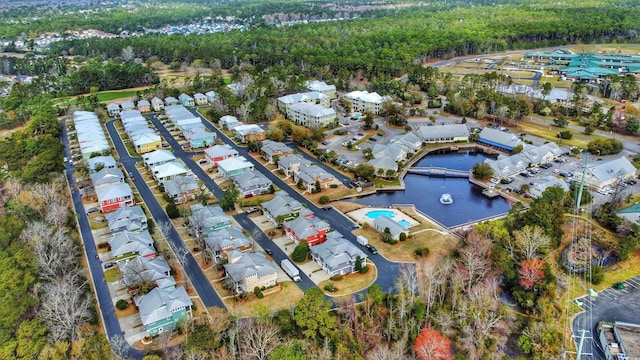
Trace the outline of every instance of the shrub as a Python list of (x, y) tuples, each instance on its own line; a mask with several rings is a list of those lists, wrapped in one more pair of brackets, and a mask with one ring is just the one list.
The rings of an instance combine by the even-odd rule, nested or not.
[(597, 285), (601, 283), (604, 279), (604, 272), (601, 266), (596, 265), (592, 267), (591, 272), (591, 283), (595, 285)]
[(263, 294), (261, 289), (259, 288), (261, 287), (256, 286), (253, 291), (255, 295), (259, 298), (263, 298), (264, 296), (264, 294)]
[(320, 197), (319, 202), (321, 204), (326, 204), (330, 202), (330, 198), (328, 196), (324, 195)]
[(408, 238), (407, 237), (406, 233), (402, 232), (401, 234), (400, 232), (399, 239), (400, 241), (404, 241)]
[(176, 204), (172, 202), (170, 202), (170, 203), (166, 205), (165, 210), (167, 214), (167, 216), (171, 219), (175, 219), (179, 217), (180, 216), (180, 212)]
[(421, 257), (427, 257), (425, 256), (429, 255), (430, 251), (428, 247), (423, 247), (425, 248), (416, 248), (414, 252), (416, 256)]
[(306, 260), (310, 252), (308, 244), (305, 242), (303, 242), (298, 245), (297, 245), (292, 254), (292, 259), (296, 262), (302, 262)]
[(127, 308), (129, 304), (128, 301), (124, 300), (125, 299), (121, 299), (116, 302), (116, 306), (119, 310), (123, 310)]
[(338, 186), (338, 184), (332, 184), (331, 183), (330, 188), (337, 188)]
[(330, 283), (326, 285), (325, 284), (324, 289), (327, 291), (332, 292), (336, 292), (338, 290), (334, 285), (333, 283)]
[(557, 134), (557, 137), (561, 139), (567, 139), (567, 140), (572, 138), (573, 136), (571, 132), (567, 130), (568, 131), (562, 131)]

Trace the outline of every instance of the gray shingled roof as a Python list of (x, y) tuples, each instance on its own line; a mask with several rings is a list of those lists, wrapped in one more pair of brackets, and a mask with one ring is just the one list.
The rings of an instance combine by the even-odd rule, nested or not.
[(172, 310), (187, 307), (191, 307), (193, 304), (183, 286), (173, 289), (165, 289), (155, 288), (145, 295), (139, 296), (134, 299), (135, 303), (139, 310), (141, 320), (144, 325), (151, 325), (159, 321), (172, 318)]
[(264, 277), (265, 276), (278, 273), (274, 264), (270, 261), (261, 253), (244, 253), (239, 259), (232, 263), (224, 265), (227, 275), (236, 283), (241, 283), (246, 278), (252, 276)]
[(317, 256), (329, 269), (333, 270), (347, 263), (355, 263), (358, 256), (365, 260), (367, 257), (363, 251), (349, 241), (341, 237), (327, 237), (327, 240), (310, 248), (311, 252)]
[(302, 204), (283, 191), (279, 191), (273, 199), (266, 202), (262, 203), (262, 208), (266, 210), (274, 219), (279, 216), (283, 216), (291, 214), (298, 211), (302, 208)]

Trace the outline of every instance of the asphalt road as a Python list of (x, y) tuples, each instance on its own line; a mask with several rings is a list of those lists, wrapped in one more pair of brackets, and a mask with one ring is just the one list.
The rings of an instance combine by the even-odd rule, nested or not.
[[(312, 210), (317, 217), (323, 219), (329, 223), (333, 229), (337, 230), (347, 239), (357, 246), (356, 237), (351, 233), (358, 225), (335, 210), (326, 211), (318, 207), (296, 191), (289, 189), (289, 186), (279, 177), (267, 169), (259, 162), (249, 155), (247, 148), (239, 146), (229, 139), (212, 124), (208, 121), (200, 116), (196, 109), (189, 110), (195, 115), (200, 117), (207, 128), (211, 131), (216, 133), (217, 137), (234, 148), (241, 155), (253, 163), (256, 169), (259, 170), (277, 186), (286, 191), (296, 200), (306, 205), (308, 209)], [(375, 283), (379, 285), (384, 292), (394, 292), (395, 282), (399, 272), (399, 264), (394, 262), (390, 262), (380, 255), (370, 255), (369, 259), (376, 265), (378, 272), (378, 277)], [(274, 259), (283, 259), (286, 255), (276, 247), (268, 246), (274, 251)], [(303, 278), (302, 282), (298, 283), (304, 291), (306, 286), (316, 286), (311, 283), (307, 283), (307, 279)], [(169, 134), (164, 127), (160, 123), (162, 135)]]
[[(74, 167), (67, 163), (65, 165), (65, 174), (71, 190), (71, 195), (78, 226), (80, 232), (84, 250), (87, 260), (99, 310), (101, 314), (104, 328), (109, 339), (117, 335), (124, 335), (116, 316), (113, 302), (104, 276), (104, 272), (102, 262), (98, 259), (98, 255), (88, 218), (86, 214), (80, 193), (76, 185), (73, 177)], [(69, 146), (66, 127), (63, 123), (62, 142), (65, 147), (64, 153), (66, 157), (70, 159)], [(144, 353), (131, 347), (128, 354), (136, 359), (142, 359)]]
[[(225, 309), (225, 305), (214, 289), (178, 233), (174, 226), (170, 226), (167, 239), (175, 252), (186, 252), (185, 261), (183, 267), (195, 289), (206, 307), (215, 306)], [(140, 180), (134, 183), (148, 210), (158, 224), (166, 223), (171, 224), (170, 220), (160, 205), (141, 175), (136, 168), (135, 165), (139, 159), (130, 157), (125, 146), (115, 128), (114, 121), (110, 121), (106, 123), (109, 134), (120, 157), (119, 161), (125, 167), (126, 171), (134, 174), (134, 176)], [(196, 165), (191, 159), (187, 159), (192, 163), (186, 165)], [(165, 140), (171, 141), (172, 137)], [(186, 157), (184, 151), (182, 155)], [(180, 155), (179, 151), (176, 156)]]
[(580, 331), (583, 329), (588, 331), (583, 345), (583, 349), (581, 359), (605, 359), (604, 353), (599, 343), (598, 339), (597, 324), (601, 321), (613, 322), (618, 321), (637, 323), (640, 318), (640, 280), (640, 276), (636, 276), (623, 282), (626, 287), (622, 290), (617, 290), (613, 288), (609, 288), (600, 292), (597, 297), (593, 298), (586, 295), (578, 299), (582, 304), (581, 308), (585, 311), (574, 318), (571, 325), (576, 344), (578, 344)]

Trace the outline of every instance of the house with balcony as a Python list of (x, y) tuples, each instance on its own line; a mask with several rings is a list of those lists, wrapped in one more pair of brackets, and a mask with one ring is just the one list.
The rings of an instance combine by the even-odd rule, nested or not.
[(242, 123), (234, 116), (228, 115), (224, 115), (226, 116), (222, 116), (219, 120), (219, 125), (224, 129), (231, 130), (238, 126), (242, 125)]
[(240, 154), (234, 148), (227, 144), (221, 145), (216, 145), (205, 150), (204, 152), (205, 158), (209, 164), (214, 166), (218, 166), (218, 163), (223, 160), (229, 159), (237, 156)]
[(126, 101), (121, 104), (122, 110), (123, 111), (129, 111), (137, 109), (133, 101)]
[(511, 175), (516, 174), (521, 172), (529, 167), (529, 160), (519, 154), (513, 154), (515, 155), (507, 156), (501, 155), (496, 159), (486, 159), (484, 162), (490, 165), (494, 172), (494, 177), (499, 178), (507, 177)]
[(208, 97), (201, 93), (195, 93), (193, 97), (194, 101), (196, 106), (203, 106), (208, 104)]
[(108, 113), (109, 117), (115, 117), (119, 116), (120, 112), (120, 105), (116, 103), (109, 103), (106, 108)]
[(321, 105), (327, 108), (330, 106), (330, 100), (328, 96), (324, 94), (319, 92), (312, 91), (310, 92), (292, 94), (280, 97), (277, 99), (278, 103), (278, 110), (284, 114), (287, 114), (287, 108), (293, 104), (302, 103), (316, 104)]
[(190, 207), (191, 211), (191, 215), (188, 217), (191, 231), (195, 231), (208, 234), (231, 226), (232, 222), (231, 218), (225, 214), (221, 207), (216, 205), (215, 206), (209, 205), (195, 204)]
[(175, 97), (168, 96), (170, 97), (166, 97), (164, 101), (166, 106), (165, 107), (177, 105), (179, 104), (178, 98), (177, 100)]
[(122, 279), (123, 284), (130, 288), (142, 283), (151, 283), (155, 287), (161, 289), (171, 289), (175, 288), (176, 282), (171, 273), (171, 268), (162, 256), (157, 256), (154, 258), (149, 258), (142, 256), (138, 256), (130, 261), (119, 263), (118, 267), (123, 276)]
[(178, 175), (170, 179), (162, 182), (165, 191), (173, 201), (176, 204), (181, 204), (195, 199), (200, 191), (200, 186), (194, 178), (190, 176), (184, 176)]
[(314, 166), (305, 166), (298, 169), (300, 170), (294, 173), (294, 180), (297, 184), (300, 180), (301, 181), (306, 190), (311, 193), (316, 189), (316, 184), (319, 184), (320, 189), (325, 189), (331, 187), (329, 186), (338, 183), (334, 176), (324, 170), (322, 167), (313, 165)]
[(178, 99), (180, 103), (181, 104), (186, 107), (191, 107), (195, 106), (195, 102), (194, 98), (187, 94), (183, 93), (181, 94), (180, 94)]
[(117, 168), (116, 160), (110, 155), (105, 156), (98, 156), (90, 158), (86, 161), (88, 169), (90, 174), (92, 174), (103, 169), (113, 169)]
[(217, 93), (214, 91), (210, 91), (206, 93), (205, 94), (206, 98), (207, 96), (207, 101), (211, 104), (215, 102), (218, 98), (219, 97)]
[(165, 289), (155, 288), (148, 293), (134, 298), (135, 305), (138, 307), (140, 318), (146, 332), (152, 337), (174, 329), (178, 326), (185, 317), (190, 318), (193, 304), (184, 287), (178, 287), (176, 288), (167, 288)]
[(131, 206), (135, 204), (131, 188), (126, 183), (115, 183), (117, 184), (106, 185), (95, 189), (101, 212), (105, 213), (119, 209), (120, 207)]
[(113, 234), (108, 238), (108, 242), (111, 248), (111, 254), (116, 262), (125, 262), (134, 259), (138, 256), (153, 258), (156, 256), (156, 250), (154, 246), (154, 241), (147, 230), (142, 230), (144, 231), (136, 232), (124, 231)]
[(150, 169), (152, 173), (155, 180), (161, 182), (172, 179), (177, 176), (185, 176), (190, 175), (190, 170), (181, 163), (176, 161), (172, 161), (156, 166), (155, 166)]
[(366, 112), (368, 111), (375, 115), (379, 115), (382, 109), (382, 104), (387, 101), (391, 101), (391, 98), (387, 96), (382, 96), (375, 92), (371, 93), (364, 91), (354, 91), (344, 95), (344, 98), (351, 103), (351, 111), (356, 112)]
[[(362, 250), (346, 239), (341, 236), (341, 234), (334, 232), (328, 233), (326, 241), (310, 248), (312, 259), (316, 261), (329, 276), (340, 275), (347, 275), (357, 272), (356, 267), (356, 263), (360, 260), (362, 265), (366, 266), (367, 255)], [(328, 235), (336, 233), (335, 237)]]
[(242, 143), (256, 142), (265, 140), (266, 136), (266, 131), (259, 126), (254, 124), (247, 125), (240, 125), (233, 128), (235, 134), (235, 138)]
[(138, 134), (131, 136), (131, 140), (138, 154), (142, 154), (156, 150), (161, 148), (162, 144), (161, 137), (153, 132), (146, 132), (144, 133)]
[(83, 160), (87, 161), (93, 157), (103, 155), (106, 153), (110, 153), (111, 147), (103, 131), (102, 126), (96, 114), (92, 112), (82, 111), (76, 111), (73, 115), (73, 120), (78, 142)]
[(272, 187), (273, 182), (260, 172), (254, 170), (245, 173), (234, 178), (233, 182), (235, 186), (239, 191), (241, 197), (245, 197), (262, 194), (268, 191)]
[(161, 99), (157, 97), (154, 97), (151, 101), (151, 105), (156, 113), (164, 109), (164, 101)]
[(232, 179), (247, 172), (255, 170), (255, 167), (252, 162), (251, 162), (242, 156), (236, 156), (217, 162), (218, 171), (224, 178)]
[(171, 151), (162, 149), (159, 149), (154, 151), (147, 153), (143, 155), (143, 160), (148, 169), (174, 161), (177, 159)]
[(303, 205), (292, 197), (287, 193), (283, 191), (279, 191), (274, 198), (261, 204), (263, 213), (274, 226), (280, 226), (285, 221), (295, 219), (300, 213), (303, 208)]
[(296, 124), (315, 129), (324, 127), (336, 121), (337, 117), (334, 109), (325, 107), (321, 105), (306, 103), (296, 103), (287, 107), (287, 118)]
[(149, 112), (151, 111), (151, 107), (150, 102), (144, 99), (137, 102), (137, 110), (141, 112), (141, 113), (145, 112)]
[(294, 150), (283, 143), (266, 139), (262, 142), (262, 146), (260, 149), (260, 153), (261, 157), (271, 164), (276, 164), (279, 158), (293, 154)]
[(312, 166), (314, 164), (312, 162), (297, 154), (288, 155), (278, 158), (278, 169), (282, 171), (285, 175), (290, 176), (297, 172), (299, 172), (302, 167)]
[(241, 228), (232, 226), (208, 233), (207, 234), (204, 240), (207, 248), (218, 258), (227, 258), (229, 253), (233, 252), (233, 251), (246, 253), (253, 250), (253, 241), (244, 234)]
[(189, 141), (189, 144), (192, 149), (202, 148), (214, 145), (216, 138), (216, 134), (207, 130), (203, 127), (196, 127), (183, 132), (184, 137)]
[(105, 216), (110, 232), (113, 234), (124, 231), (136, 232), (148, 229), (148, 220), (141, 206), (139, 205), (134, 205), (136, 206), (122, 207), (111, 213), (106, 214)]
[(311, 213), (304, 216), (299, 216), (295, 219), (283, 222), (283, 227), (288, 238), (298, 244), (303, 241), (306, 241), (311, 246), (319, 244), (326, 240), (326, 234), (330, 229), (330, 225), (323, 220), (317, 218)]
[(226, 276), (232, 280), (234, 285), (234, 289), (236, 293), (240, 294), (253, 291), (254, 287), (265, 288), (277, 285), (277, 275), (278, 271), (276, 265), (265, 257), (262, 253), (238, 253), (234, 252), (233, 256), (229, 256), (229, 263), (224, 265)]

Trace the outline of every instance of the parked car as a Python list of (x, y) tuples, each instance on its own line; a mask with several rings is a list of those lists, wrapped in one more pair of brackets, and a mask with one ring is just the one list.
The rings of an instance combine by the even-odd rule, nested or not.
[(87, 210), (87, 215), (97, 212), (101, 211), (100, 210), (99, 208), (91, 208)]
[(273, 255), (273, 251), (272, 250), (268, 248), (264, 248), (264, 252), (268, 254), (269, 255)]
[(623, 290), (625, 287), (624, 283), (622, 282), (617, 282), (612, 286), (617, 290)]
[(365, 245), (365, 246), (371, 253), (375, 255), (378, 254), (377, 249), (373, 246), (369, 244)]
[(197, 162), (200, 164), (206, 164), (207, 162), (207, 160), (205, 159), (201, 159)]
[(246, 212), (248, 214), (250, 214), (260, 211), (260, 209), (256, 207), (251, 207), (253, 208), (249, 208)]
[(104, 264), (104, 268), (107, 269), (114, 267), (117, 264), (114, 262), (108, 262)]

